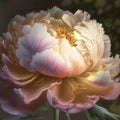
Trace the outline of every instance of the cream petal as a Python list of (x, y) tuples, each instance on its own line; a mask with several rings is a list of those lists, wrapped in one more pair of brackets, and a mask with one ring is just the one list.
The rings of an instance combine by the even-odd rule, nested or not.
[(104, 66), (104, 69), (109, 70), (111, 75), (111, 78), (114, 79), (119, 73), (120, 69), (119, 65), (120, 63), (120, 59), (119, 55), (116, 55), (114, 58), (112, 57), (105, 58), (101, 59), (101, 65)]
[(65, 39), (63, 39), (59, 45), (60, 47), (59, 53), (63, 59), (64, 59), (67, 66), (67, 72), (66, 76), (70, 77), (82, 74), (87, 68), (86, 64), (84, 60), (84, 59), (79, 52), (76, 47), (70, 45), (68, 41)]
[(62, 16), (62, 20), (71, 28), (73, 28), (74, 27), (76, 23), (73, 17), (67, 14), (65, 14)]
[(86, 21), (90, 20), (90, 14), (86, 13), (88, 12), (84, 12), (81, 10), (77, 10), (74, 14), (74, 16), (76, 20), (76, 22), (79, 22)]
[(52, 47), (58, 43), (57, 39), (54, 38), (50, 36), (50, 35), (47, 31), (47, 30), (46, 26), (39, 23), (36, 23), (31, 29), (31, 26), (27, 25), (24, 26), (23, 29), (24, 36), (23, 36), (19, 38), (18, 39), (18, 49), (16, 51), (16, 55), (19, 59), (20, 60), (20, 64), (24, 67), (28, 68), (27, 69), (32, 71), (32, 69), (30, 65), (32, 60), (33, 55), (34, 55), (38, 52), (40, 52), (44, 50)]
[[(99, 24), (95, 21), (91, 21), (87, 22), (89, 21), (84, 22), (86, 21), (82, 22), (75, 26), (74, 29), (78, 31), (79, 32), (79, 36), (80, 36), (82, 36), (82, 42), (83, 41), (84, 41), (89, 52), (91, 60), (93, 61), (93, 65), (92, 68), (97, 65), (103, 55), (104, 49), (104, 41), (103, 36), (104, 32), (102, 26), (101, 28), (101, 24)], [(80, 39), (77, 40), (81, 40), (81, 38), (81, 37), (80, 38)], [(77, 34), (78, 36), (78, 33)]]
[(50, 9), (49, 8), (47, 13), (49, 13), (51, 17), (54, 17), (56, 19), (61, 19), (64, 14), (67, 14), (69, 16), (74, 17), (72, 13), (68, 11), (69, 10), (64, 11), (61, 9), (55, 6), (56, 7), (54, 7)]
[(105, 35), (103, 36), (104, 42), (104, 51), (103, 58), (108, 58), (111, 54), (110, 49), (111, 51), (111, 45), (109, 36)]
[(56, 6), (51, 9), (48, 9), (48, 13), (50, 13), (51, 17), (57, 18), (58, 19), (62, 17), (60, 16), (62, 16), (64, 11)]

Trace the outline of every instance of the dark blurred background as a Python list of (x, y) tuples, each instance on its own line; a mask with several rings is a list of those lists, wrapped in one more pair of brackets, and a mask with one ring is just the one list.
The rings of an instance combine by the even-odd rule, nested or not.
[[(7, 26), (8, 24), (14, 16), (18, 14), (21, 15), (26, 15), (26, 13), (33, 12), (31, 11), (38, 12), (41, 10), (46, 10), (53, 7), (53, 6), (57, 6), (65, 10), (68, 10), (74, 13), (77, 9), (82, 9), (80, 10), (86, 11), (90, 13), (92, 17), (92, 19), (96, 19), (98, 22), (102, 23), (106, 33), (107, 34), (110, 36), (112, 45), (112, 55), (119, 54), (120, 54), (120, 0), (0, 0), (0, 34), (4, 33), (2, 32), (7, 32)], [(102, 102), (102, 105), (107, 107), (113, 112), (120, 114), (120, 99), (115, 102)], [(80, 115), (72, 115), (73, 118), (75, 118), (75, 120), (79, 120)], [(1, 114), (0, 112), (0, 116), (3, 115), (3, 117), (5, 117), (2, 112)], [(2, 120), (6, 120), (5, 119), (2, 118)], [(112, 105), (112, 106), (109, 105), (113, 104)], [(9, 119), (8, 119), (7, 120), (11, 120)], [(13, 118), (12, 120), (14, 120)]]
[(78, 9), (81, 9), (90, 13), (93, 19), (97, 19), (98, 22), (102, 23), (104, 28), (105, 28), (106, 33), (110, 36), (112, 43), (112, 51), (114, 56), (116, 52), (117, 53), (120, 54), (120, 0), (0, 0), (0, 33), (6, 32), (7, 30), (7, 26), (8, 24), (14, 16), (18, 14), (20, 15), (24, 15), (32, 11), (38, 12), (41, 10), (45, 10), (54, 6), (57, 6), (61, 8), (67, 10), (65, 9), (72, 11), (70, 12), (74, 12)]

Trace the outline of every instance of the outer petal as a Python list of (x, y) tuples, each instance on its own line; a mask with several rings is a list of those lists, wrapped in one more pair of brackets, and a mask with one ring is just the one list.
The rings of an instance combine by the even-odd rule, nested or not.
[(40, 75), (39, 75), (35, 78), (35, 82), (33, 82), (26, 86), (19, 89), (19, 91), (22, 97), (23, 95), (25, 103), (27, 103), (27, 104), (39, 98), (43, 92), (46, 92), (46, 90), (50, 89), (50, 88), (59, 84), (61, 84), (61, 80), (58, 79), (57, 81), (55, 78), (48, 78), (44, 76)]
[(101, 61), (101, 65), (104, 66), (103, 68), (110, 71), (111, 78), (113, 79), (119, 74), (120, 70), (120, 65), (119, 67), (120, 63), (120, 56), (118, 55), (116, 55), (114, 59), (113, 57), (103, 58)]
[(14, 90), (10, 88), (6, 88), (4, 89), (0, 88), (0, 100), (1, 108), (5, 111), (11, 114), (23, 116), (25, 116), (29, 115), (35, 111), (43, 102), (44, 97), (42, 96), (40, 97), (38, 101), (35, 101), (29, 104), (26, 104), (23, 99), (15, 89)]
[[(71, 86), (72, 87), (70, 91), (75, 94), (73, 95), (75, 96), (73, 100), (65, 103), (61, 101), (60, 93), (58, 92), (56, 92), (56, 88), (48, 91), (47, 96), (49, 102), (53, 107), (61, 109), (63, 111), (71, 113), (75, 113), (80, 111), (84, 109), (87, 109), (93, 106), (99, 99), (99, 97), (101, 97), (108, 100), (112, 100), (117, 98), (120, 94), (120, 83), (116, 81), (111, 80), (110, 71), (96, 71), (97, 69), (94, 70), (94, 71), (86, 73), (82, 75), (69, 80), (69, 82)], [(65, 96), (64, 99), (66, 98)]]
[(87, 82), (83, 83), (87, 86), (88, 86), (89, 90), (88, 88), (89, 91), (86, 90), (85, 92), (88, 94), (91, 94), (100, 96), (105, 99), (112, 100), (117, 98), (120, 94), (120, 83), (117, 81), (112, 80), (111, 78), (110, 71), (98, 71), (95, 75), (95, 76), (93, 75), (89, 75), (87, 78)]
[(12, 83), (13, 84), (19, 86), (24, 86), (29, 83), (33, 81), (35, 79), (36, 75), (28, 71), (24, 68), (20, 66), (18, 66), (18, 65), (14, 63), (14, 65), (11, 61), (8, 61), (7, 60), (6, 65), (2, 66), (0, 72), (0, 77), (2, 82)]
[(104, 51), (103, 58), (106, 58), (110, 56), (111, 54), (110, 49), (111, 51), (111, 45), (109, 36), (105, 35), (104, 36)]
[(60, 103), (63, 105), (70, 103), (72, 100), (73, 102), (74, 97), (73, 90), (72, 92), (72, 87), (69, 81), (70, 80), (66, 80), (66, 78), (60, 85), (54, 86), (48, 90), (48, 96), (47, 94), (48, 100), (49, 100), (51, 104), (57, 104), (55, 103), (54, 102), (54, 100), (53, 103), (51, 103), (52, 101), (49, 99), (52, 99), (50, 98), (54, 96), (54, 97), (58, 102), (59, 100), (59, 104)]
[[(80, 103), (76, 103), (72, 101), (70, 101), (65, 104), (66, 103), (61, 103), (61, 101), (55, 96), (54, 96), (53, 92), (49, 90), (47, 94), (47, 97), (50, 104), (51, 105), (54, 107), (59, 109), (63, 111), (63, 112), (67, 112), (72, 114), (77, 113), (85, 109), (88, 109), (92, 107), (99, 99), (99, 97), (97, 96), (88, 96), (88, 98), (89, 102)], [(64, 100), (66, 98), (65, 96)]]
[(89, 14), (86, 12), (80, 11), (82, 10), (77, 10), (74, 14), (74, 15), (76, 22), (89, 21), (90, 19), (90, 14)]

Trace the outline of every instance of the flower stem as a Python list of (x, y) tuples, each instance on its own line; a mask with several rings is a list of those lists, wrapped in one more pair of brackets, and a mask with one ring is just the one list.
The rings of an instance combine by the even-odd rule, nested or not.
[(59, 120), (59, 112), (61, 112), (57, 109), (55, 109), (55, 120)]
[(70, 116), (67, 112), (66, 114), (67, 120), (71, 120)]
[(92, 120), (91, 116), (88, 110), (86, 110), (84, 111), (86, 116), (88, 120)]

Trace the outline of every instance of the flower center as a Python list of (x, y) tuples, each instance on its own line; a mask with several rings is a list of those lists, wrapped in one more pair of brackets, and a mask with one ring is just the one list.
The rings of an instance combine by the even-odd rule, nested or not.
[(57, 38), (62, 39), (62, 38), (66, 38), (72, 46), (76, 46), (76, 42), (75, 44), (76, 40), (74, 37), (73, 33), (69, 30), (68, 30), (64, 27), (58, 27), (56, 30), (57, 34)]

